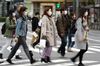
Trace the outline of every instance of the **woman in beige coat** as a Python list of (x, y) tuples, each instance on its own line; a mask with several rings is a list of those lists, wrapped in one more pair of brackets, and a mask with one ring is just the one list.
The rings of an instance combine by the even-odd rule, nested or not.
[(88, 50), (88, 44), (87, 37), (87, 33), (89, 30), (87, 22), (88, 11), (87, 13), (86, 9), (82, 9), (80, 16), (76, 22), (76, 26), (77, 30), (75, 34), (75, 43), (78, 49), (80, 49), (80, 51), (77, 55), (72, 58), (71, 59), (72, 62), (75, 62), (76, 58), (79, 57), (79, 62), (78, 66), (84, 66), (84, 64), (82, 62), (83, 57), (84, 53)]
[(51, 62), (50, 57), (52, 49), (52, 47), (56, 45), (55, 30), (56, 32), (55, 28), (56, 29), (54, 20), (53, 20), (52, 16), (52, 12), (51, 7), (50, 9), (49, 7), (45, 9), (43, 16), (40, 20), (41, 24), (41, 38), (43, 38), (47, 39), (46, 47), (44, 49), (42, 55), (41, 62), (45, 62), (46, 63)]

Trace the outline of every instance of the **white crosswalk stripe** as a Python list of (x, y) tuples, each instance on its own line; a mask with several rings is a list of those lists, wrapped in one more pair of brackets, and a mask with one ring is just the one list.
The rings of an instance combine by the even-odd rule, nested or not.
[[(40, 61), (33, 64), (32, 65), (37, 66), (37, 65), (41, 65), (41, 66), (45, 65), (50, 66), (63, 66), (61, 65), (66, 66), (66, 65), (69, 66), (74, 66), (76, 64), (77, 66), (78, 62), (77, 61), (74, 65), (69, 59), (54, 59), (56, 60), (52, 60), (52, 63), (41, 63)], [(14, 65), (10, 65), (13, 66), (31, 66), (31, 63), (30, 65), (29, 60), (27, 59), (23, 59), (25, 60), (21, 60), (17, 61), (17, 60), (12, 62), (16, 63)], [(89, 64), (94, 63), (94, 64), (98, 62), (99, 61), (83, 61), (84, 64)], [(0, 65), (1, 66), (5, 65), (10, 66), (9, 64), (6, 62), (5, 62), (1, 64)], [(99, 64), (95, 65), (96, 66), (99, 66), (100, 64)], [(94, 65), (88, 65), (90, 66), (94, 66)]]

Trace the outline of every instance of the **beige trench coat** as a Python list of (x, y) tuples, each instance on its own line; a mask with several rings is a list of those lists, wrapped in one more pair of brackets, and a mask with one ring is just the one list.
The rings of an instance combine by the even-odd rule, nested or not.
[(50, 44), (50, 46), (56, 46), (56, 28), (55, 23), (53, 19), (54, 18), (49, 18), (45, 15), (41, 18), (43, 19), (39, 19), (41, 20), (41, 38), (43, 36), (47, 36), (47, 38)]

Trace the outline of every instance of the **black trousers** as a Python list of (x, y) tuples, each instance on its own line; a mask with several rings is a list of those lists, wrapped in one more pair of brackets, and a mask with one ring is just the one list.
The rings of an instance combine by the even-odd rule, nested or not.
[(63, 37), (59, 37), (61, 38), (61, 44), (58, 50), (62, 55), (65, 55), (65, 48), (67, 44), (67, 39), (68, 33), (66, 31), (65, 34)]
[(28, 47), (26, 43), (26, 37), (24, 37), (20, 36), (19, 38), (18, 36), (18, 41), (12, 50), (9, 56), (8, 55), (8, 59), (11, 59), (15, 54), (19, 47), (22, 45), (23, 48), (27, 56), (30, 60), (31, 62), (33, 59), (30, 54), (29, 51)]

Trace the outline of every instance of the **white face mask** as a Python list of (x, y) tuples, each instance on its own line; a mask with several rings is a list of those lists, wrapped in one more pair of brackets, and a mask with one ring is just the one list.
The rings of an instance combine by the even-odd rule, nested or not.
[(29, 14), (26, 12), (24, 12), (24, 15), (27, 16)]
[(65, 9), (64, 14), (66, 15), (68, 13)]
[(13, 13), (12, 15), (15, 16), (17, 14)]
[(87, 16), (88, 16), (88, 12), (86, 11), (84, 15)]
[(49, 9), (48, 14), (50, 17), (52, 14), (52, 13), (51, 9)]

